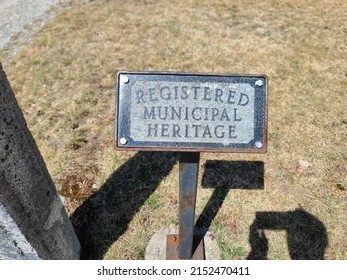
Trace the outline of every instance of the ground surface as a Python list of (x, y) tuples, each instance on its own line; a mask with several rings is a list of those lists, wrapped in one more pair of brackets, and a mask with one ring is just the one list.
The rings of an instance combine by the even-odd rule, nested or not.
[(345, 0), (231, 1), (202, 1), (194, 0), (180, 1), (176, 0), (108, 1), (99, 0), (90, 2), (72, 1), (70, 8), (57, 15), (55, 19), (36, 34), (32, 41), (13, 57), (9, 57), (5, 51), (0, 54), (1, 60), (33, 134), (43, 155), (59, 192), (66, 197), (65, 206), (70, 215), (82, 243), (84, 258), (129, 259), (141, 259), (151, 236), (161, 228), (177, 221), (178, 174), (177, 153), (115, 152), (113, 143), (114, 123), (114, 75), (117, 70), (168, 70), (198, 72), (266, 74), (269, 78), (269, 146), (267, 155), (227, 154), (202, 154), (201, 160), (196, 218), (200, 226), (210, 228), (215, 235), (224, 259), (268, 258), (273, 259), (297, 259), (304, 258), (347, 259), (347, 163), (347, 141), (346, 90), (347, 81)]

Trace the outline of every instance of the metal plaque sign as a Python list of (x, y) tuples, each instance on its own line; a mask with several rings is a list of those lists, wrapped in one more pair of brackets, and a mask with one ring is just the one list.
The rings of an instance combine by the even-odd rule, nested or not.
[(143, 150), (198, 151), (219, 152), (235, 152), (262, 153), (266, 152), (267, 140), (267, 77), (262, 75), (223, 75), (168, 72), (163, 73), (155, 72), (118, 72), (117, 76), (116, 91), (116, 113), (117, 117), (116, 130), (116, 149)]

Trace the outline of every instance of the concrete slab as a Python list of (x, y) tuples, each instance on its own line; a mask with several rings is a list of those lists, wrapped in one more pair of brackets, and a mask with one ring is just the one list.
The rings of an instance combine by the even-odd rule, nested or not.
[(10, 215), (6, 210), (4, 206), (0, 203), (0, 250), (0, 260), (36, 260), (40, 259), (37, 253), (27, 240)]
[[(178, 234), (178, 226), (172, 225), (163, 228), (153, 235), (148, 244), (146, 249), (145, 258), (147, 260), (166, 260), (166, 239), (167, 235), (172, 234)], [(205, 254), (206, 260), (220, 260), (220, 250), (218, 246), (217, 241), (214, 236), (212, 232), (208, 231), (205, 236), (204, 240), (205, 244)]]
[[(4, 217), (10, 217), (19, 229), (18, 234), (22, 234), (41, 259), (80, 259), (80, 244), (45, 164), (36, 144), (27, 126), (26, 122), (5, 74), (0, 63), (0, 202), (7, 211), (2, 213)], [(17, 242), (15, 238), (16, 232), (13, 222), (0, 219), (0, 226), (3, 230), (0, 239)], [(12, 228), (13, 234), (8, 234), (8, 229)], [(13, 258), (9, 254), (7, 258)], [(9, 249), (12, 245), (8, 243)]]

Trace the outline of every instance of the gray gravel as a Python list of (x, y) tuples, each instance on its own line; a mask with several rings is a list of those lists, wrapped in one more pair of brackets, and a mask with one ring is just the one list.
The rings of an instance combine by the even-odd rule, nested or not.
[[(37, 19), (42, 19), (41, 25), (48, 21), (49, 17), (48, 10), (54, 5), (56, 5), (61, 1), (57, 0), (29, 0), (31, 1), (23, 0), (0, 0), (0, 50), (8, 47), (12, 37), (20, 32), (27, 32), (24, 27), (33, 23)], [(35, 29), (40, 29), (37, 25)]]

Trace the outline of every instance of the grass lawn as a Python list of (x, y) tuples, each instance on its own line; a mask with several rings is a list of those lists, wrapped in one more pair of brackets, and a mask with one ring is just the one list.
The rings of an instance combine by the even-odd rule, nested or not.
[(83, 258), (120, 259), (143, 259), (146, 246), (151, 236), (164, 226), (177, 223), (178, 207), (178, 153), (158, 152), (119, 152), (114, 149), (114, 129), (115, 71), (120, 70), (144, 70), (254, 74), (266, 74), (269, 79), (269, 151), (266, 155), (201, 153), (196, 215), (199, 222), (209, 226), (216, 238), (224, 259), (266, 258), (271, 259), (310, 258), (347, 259), (347, 124), (346, 3), (342, 0), (231, 1), (165, 0), (112, 1), (99, 0), (84, 4), (79, 1), (72, 1), (69, 8), (57, 14), (56, 18), (33, 37), (32, 41), (12, 58), (3, 50), (0, 58), (21, 107), (59, 192), (66, 197), (65, 206), (73, 222), (83, 247)]

